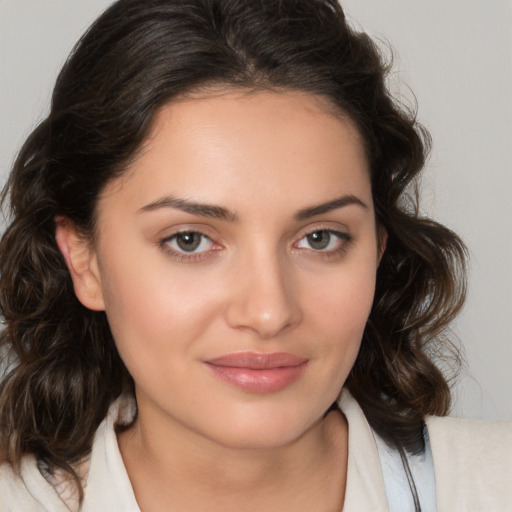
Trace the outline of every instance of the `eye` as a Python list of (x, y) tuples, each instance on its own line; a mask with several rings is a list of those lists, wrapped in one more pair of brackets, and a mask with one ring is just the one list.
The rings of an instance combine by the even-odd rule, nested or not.
[(303, 237), (297, 242), (296, 247), (304, 249), (308, 249), (316, 251), (329, 252), (334, 252), (343, 248), (344, 244), (350, 240), (350, 236), (345, 233), (333, 230), (321, 229), (309, 233)]
[(214, 242), (207, 236), (199, 232), (189, 231), (185, 232), (179, 232), (165, 239), (162, 243), (165, 248), (177, 253), (201, 253), (210, 250), (214, 246)]

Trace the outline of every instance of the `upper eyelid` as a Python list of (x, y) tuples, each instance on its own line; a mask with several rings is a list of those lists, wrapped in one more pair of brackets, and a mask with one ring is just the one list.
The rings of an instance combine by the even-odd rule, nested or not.
[(337, 224), (334, 226), (330, 223), (322, 223), (312, 226), (307, 226), (299, 230), (295, 235), (295, 239), (298, 240), (310, 234), (320, 231), (327, 231), (333, 233), (338, 234), (349, 237), (351, 236), (348, 227)]
[(325, 231), (336, 234), (340, 234), (344, 235), (345, 234), (349, 234), (345, 231), (348, 231), (340, 228), (326, 227), (318, 227), (310, 230), (306, 230), (303, 234), (303, 236), (308, 236), (306, 235), (314, 233), (316, 232)]
[(203, 232), (198, 230), (188, 229), (180, 229), (182, 230), (175, 231), (170, 234), (163, 237), (162, 239), (164, 240), (168, 240), (173, 238), (181, 234), (193, 233), (198, 234), (205, 237), (209, 239), (213, 239), (209, 235)]
[(306, 237), (314, 233), (322, 231), (325, 231), (337, 237), (346, 241), (352, 240), (352, 236), (348, 233), (344, 232), (340, 230), (332, 229), (333, 228), (328, 229), (324, 228), (324, 229), (319, 228), (321, 229), (315, 229), (311, 231), (307, 231), (297, 238), (294, 244), (299, 242), (305, 238)]
[(218, 232), (211, 229), (204, 225), (198, 226), (190, 225), (186, 225), (183, 227), (176, 228), (174, 227), (169, 227), (161, 230), (157, 236), (157, 237), (160, 242), (170, 239), (180, 234), (187, 233), (197, 233), (208, 238), (216, 243), (220, 243), (217, 241), (223, 239)]

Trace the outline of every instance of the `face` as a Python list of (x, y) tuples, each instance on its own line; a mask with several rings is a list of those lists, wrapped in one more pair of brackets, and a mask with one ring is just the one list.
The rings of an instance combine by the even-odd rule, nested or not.
[[(159, 112), (152, 131), (139, 156), (123, 176), (110, 183), (99, 198), (96, 240), (84, 257), (88, 264), (74, 264), (75, 289), (81, 301), (92, 309), (105, 309), (120, 355), (135, 381), (140, 421), (149, 418), (179, 432), (197, 435), (230, 447), (271, 447), (291, 442), (316, 425), (339, 393), (355, 360), (372, 303), (379, 255), (369, 176), (361, 139), (350, 121), (330, 114), (320, 99), (305, 94), (266, 92), (247, 94), (228, 92), (170, 103)], [(87, 280), (78, 274), (88, 265)]]

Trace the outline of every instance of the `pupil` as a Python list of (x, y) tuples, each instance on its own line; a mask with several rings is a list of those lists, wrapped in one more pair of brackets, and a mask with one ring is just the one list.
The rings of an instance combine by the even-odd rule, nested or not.
[(330, 232), (323, 230), (322, 231), (318, 231), (311, 234), (307, 236), (308, 242), (312, 248), (320, 250), (325, 248), (329, 245), (330, 239)]
[(176, 241), (178, 246), (184, 251), (191, 252), (195, 250), (200, 244), (201, 240), (201, 236), (197, 233), (183, 233), (178, 235), (177, 236)]

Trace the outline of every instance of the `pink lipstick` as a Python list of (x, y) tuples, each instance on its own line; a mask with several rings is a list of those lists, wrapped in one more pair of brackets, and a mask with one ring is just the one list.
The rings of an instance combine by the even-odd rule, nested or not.
[(227, 354), (204, 362), (220, 379), (242, 390), (255, 393), (270, 393), (280, 391), (295, 382), (301, 375), (307, 364), (308, 360), (293, 354), (281, 352), (277, 353), (266, 353), (245, 352)]

